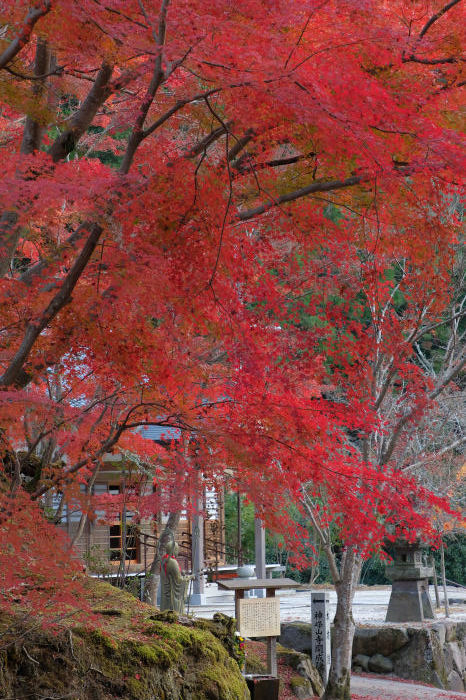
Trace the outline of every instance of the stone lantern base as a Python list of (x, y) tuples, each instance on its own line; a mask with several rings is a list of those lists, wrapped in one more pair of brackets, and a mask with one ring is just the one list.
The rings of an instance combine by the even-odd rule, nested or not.
[(429, 587), (428, 578), (422, 579), (394, 580), (392, 584), (392, 590), (386, 617), (387, 622), (423, 621), (425, 619), (434, 619), (435, 617), (429, 593)]

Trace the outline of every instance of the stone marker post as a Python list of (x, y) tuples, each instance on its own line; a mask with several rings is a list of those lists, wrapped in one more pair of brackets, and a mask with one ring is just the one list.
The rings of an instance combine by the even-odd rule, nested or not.
[(312, 659), (322, 678), (325, 685), (327, 683), (331, 660), (331, 644), (330, 625), (329, 602), (329, 593), (324, 591), (316, 591), (311, 594), (312, 635)]

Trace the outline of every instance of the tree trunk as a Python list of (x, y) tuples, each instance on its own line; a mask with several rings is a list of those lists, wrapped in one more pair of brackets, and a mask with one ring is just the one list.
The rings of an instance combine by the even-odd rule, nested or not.
[[(82, 512), (81, 515), (77, 530), (76, 531), (70, 541), (69, 545), (69, 549), (72, 549), (83, 534), (85, 525), (86, 525), (88, 518), (87, 512)], [(98, 473), (99, 473), (100, 466), (99, 464), (95, 467), (86, 487), (86, 495), (89, 496), (91, 495)], [(64, 500), (62, 495), (62, 499), (60, 505), (61, 509)], [(88, 508), (90, 504), (86, 503), (86, 508)], [(56, 513), (55, 518), (58, 517)]]
[(356, 585), (359, 579), (362, 563), (361, 557), (351, 549), (346, 549), (343, 554), (340, 570), (340, 579), (334, 583), (337, 595), (337, 606), (334, 624), (334, 634), (332, 642), (332, 656), (329, 677), (322, 700), (351, 700), (350, 687), (352, 648), (355, 626), (352, 614), (352, 603)]
[(146, 574), (143, 601), (155, 607), (157, 603), (157, 595), (160, 578), (160, 567), (162, 558), (166, 551), (166, 547), (168, 543), (171, 532), (176, 533), (180, 518), (181, 511), (176, 511), (170, 513), (164, 529), (161, 534), (156, 552), (152, 563), (148, 573)]

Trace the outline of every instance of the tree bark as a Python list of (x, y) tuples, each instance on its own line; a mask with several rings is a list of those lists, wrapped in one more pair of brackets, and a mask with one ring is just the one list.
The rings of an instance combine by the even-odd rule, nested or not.
[(91, 124), (99, 109), (112, 93), (114, 89), (110, 82), (113, 71), (113, 66), (105, 62), (101, 66), (91, 89), (81, 105), (72, 117), (68, 128), (61, 134), (56, 139), (48, 151), (54, 163), (64, 159), (76, 146), (82, 136)]
[(162, 558), (166, 551), (166, 547), (168, 543), (171, 532), (175, 533), (179, 523), (181, 511), (176, 511), (170, 513), (164, 529), (161, 534), (155, 555), (149, 571), (146, 575), (143, 600), (147, 603), (155, 607), (157, 603), (157, 594), (160, 581), (160, 567)]
[(340, 570), (341, 574), (339, 581), (334, 582), (337, 595), (337, 606), (334, 624), (334, 634), (332, 642), (332, 656), (329, 677), (322, 700), (351, 700), (350, 686), (351, 670), (352, 648), (355, 626), (352, 614), (352, 604), (356, 585), (359, 579), (362, 563), (361, 556), (351, 549), (346, 549), (343, 554)]
[(50, 11), (52, 4), (50, 0), (44, 0), (33, 7), (29, 9), (23, 25), (18, 33), (0, 56), (0, 69), (4, 68), (21, 50), (29, 41), (32, 34), (32, 30), (39, 19)]
[[(77, 530), (71, 539), (69, 545), (70, 550), (73, 548), (84, 532), (84, 528), (87, 522), (88, 517), (86, 512), (82, 512), (81, 515)], [(100, 469), (100, 464), (97, 464), (86, 487), (86, 495), (90, 496)]]
[(66, 277), (62, 280), (60, 288), (47, 307), (37, 319), (28, 322), (22, 343), (4, 373), (0, 378), (0, 386), (9, 386), (15, 384), (22, 371), (24, 365), (28, 358), (33, 346), (40, 334), (64, 306), (71, 301), (71, 295), (99, 240), (103, 229), (98, 224), (86, 222), (79, 227), (88, 232), (88, 237), (80, 253), (75, 260)]
[[(12, 259), (16, 250), (21, 231), (20, 227), (17, 225), (18, 215), (16, 211), (4, 211), (0, 219), (0, 277), (8, 273)], [(39, 149), (45, 126), (28, 114), (26, 119), (20, 151), (24, 155), (30, 155)], [(34, 66), (34, 73), (36, 77), (46, 74), (49, 68), (50, 60), (50, 53), (46, 41), (40, 38), (37, 41)], [(35, 101), (40, 102), (46, 86), (46, 78), (33, 82), (32, 93)]]
[[(46, 126), (32, 116), (28, 114), (26, 120), (20, 151), (23, 154), (28, 155), (39, 149)], [(47, 75), (50, 68), (51, 55), (47, 43), (44, 39), (38, 38), (37, 43), (34, 67), (34, 75), (37, 77)], [(35, 81), (32, 87), (32, 93), (36, 102), (40, 102), (46, 87), (46, 76), (42, 79)]]

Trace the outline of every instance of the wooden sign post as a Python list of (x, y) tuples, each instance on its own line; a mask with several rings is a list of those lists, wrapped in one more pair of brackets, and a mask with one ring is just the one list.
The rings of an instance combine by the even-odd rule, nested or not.
[[(268, 673), (272, 676), (277, 676), (277, 662), (276, 649), (277, 639), (280, 635), (280, 612), (279, 599), (275, 597), (275, 590), (296, 588), (296, 582), (290, 579), (283, 578), (281, 579), (237, 579), (218, 581), (218, 588), (235, 591), (235, 615), (237, 623), (237, 630), (241, 636), (250, 638), (267, 637), (267, 659)], [(244, 591), (253, 589), (266, 589), (266, 598), (244, 598)]]

